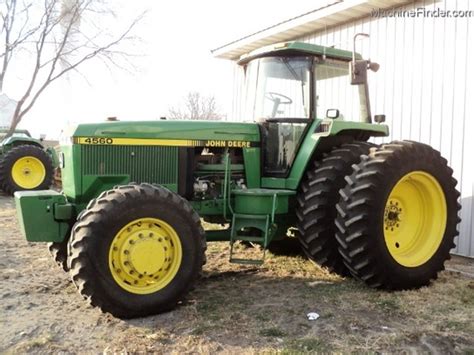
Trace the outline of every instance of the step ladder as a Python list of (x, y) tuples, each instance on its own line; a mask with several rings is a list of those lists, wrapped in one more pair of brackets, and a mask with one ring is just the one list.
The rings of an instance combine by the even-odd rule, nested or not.
[[(251, 265), (263, 265), (265, 258), (266, 248), (268, 247), (270, 230), (272, 229), (271, 215), (251, 215), (234, 213), (232, 219), (232, 226), (230, 238), (230, 257), (229, 261), (233, 263)], [(243, 241), (255, 243), (261, 245), (263, 249), (263, 253), (261, 259), (252, 259), (234, 258), (234, 245), (236, 241)], [(261, 232), (261, 236), (248, 235), (240, 234), (243, 228), (251, 228), (251, 227), (255, 228)]]

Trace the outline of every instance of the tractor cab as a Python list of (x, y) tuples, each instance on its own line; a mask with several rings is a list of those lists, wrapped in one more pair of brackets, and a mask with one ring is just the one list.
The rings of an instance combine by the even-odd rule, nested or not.
[(365, 122), (370, 122), (370, 111), (366, 80), (354, 85), (350, 85), (350, 68), (352, 52), (295, 42), (276, 45), (242, 57), (239, 63), (245, 69), (245, 90), (244, 119), (257, 122), (261, 128), (264, 154), (263, 175), (268, 176), (283, 177), (288, 174), (302, 141), (311, 125), (317, 120), (326, 119)]

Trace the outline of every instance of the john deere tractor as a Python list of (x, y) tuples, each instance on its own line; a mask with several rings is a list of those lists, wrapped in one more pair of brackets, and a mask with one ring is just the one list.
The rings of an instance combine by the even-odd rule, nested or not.
[[(445, 159), (430, 146), (412, 141), (398, 141), (378, 146), (368, 142), (371, 137), (387, 137), (389, 130), (382, 115), (371, 116), (367, 80), (367, 70), (376, 70), (379, 66), (354, 52), (296, 42), (291, 42), (263, 48), (242, 57), (238, 62), (246, 72), (245, 109), (240, 122), (192, 121), (122, 121), (82, 124), (72, 127), (63, 139), (60, 163), (64, 189), (61, 193), (50, 190), (17, 192), (15, 198), (22, 232), (30, 242), (49, 242), (56, 259), (70, 275), (79, 292), (93, 305), (118, 317), (126, 318), (149, 315), (170, 310), (182, 300), (198, 279), (205, 261), (206, 242), (230, 241), (230, 263), (259, 265), (265, 256), (255, 251), (255, 259), (237, 258), (234, 246), (237, 241), (260, 244), (263, 251), (284, 236), (290, 227), (296, 227), (298, 241), (309, 258), (332, 271), (362, 280), (369, 286), (384, 289), (409, 289), (429, 284), (443, 268), (457, 232), (459, 204), (455, 181)], [(228, 225), (225, 230), (203, 230), (203, 221)]]
[(44, 147), (41, 140), (32, 138), (30, 134), (27, 130), (16, 130), (11, 136), (6, 137), (8, 129), (0, 129), (0, 189), (9, 194), (13, 194), (15, 191), (32, 190), (41, 190), (48, 189), (51, 185), (53, 177), (54, 168), (54, 164), (57, 159), (54, 149)]

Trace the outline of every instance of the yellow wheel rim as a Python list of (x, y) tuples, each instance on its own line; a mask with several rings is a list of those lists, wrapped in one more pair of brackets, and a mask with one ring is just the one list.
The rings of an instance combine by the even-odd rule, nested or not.
[(180, 240), (174, 228), (162, 220), (155, 218), (140, 218), (129, 223), (120, 230), (115, 236), (109, 249), (109, 267), (113, 277), (120, 287), (134, 294), (149, 294), (161, 290), (171, 282), (178, 272), (182, 259), (182, 249)]
[(430, 174), (420, 171), (414, 171), (407, 174), (400, 179), (392, 190), (387, 200), (384, 212), (384, 232), (385, 242), (392, 257), (400, 264), (406, 267), (416, 267), (425, 263), (434, 255), (442, 241), (445, 230), (447, 217), (447, 208), (444, 193), (438, 181)]
[(11, 171), (12, 178), (15, 184), (24, 189), (33, 189), (37, 187), (44, 181), (46, 174), (46, 169), (43, 163), (38, 159), (32, 156), (26, 156), (17, 160), (14, 164)]

